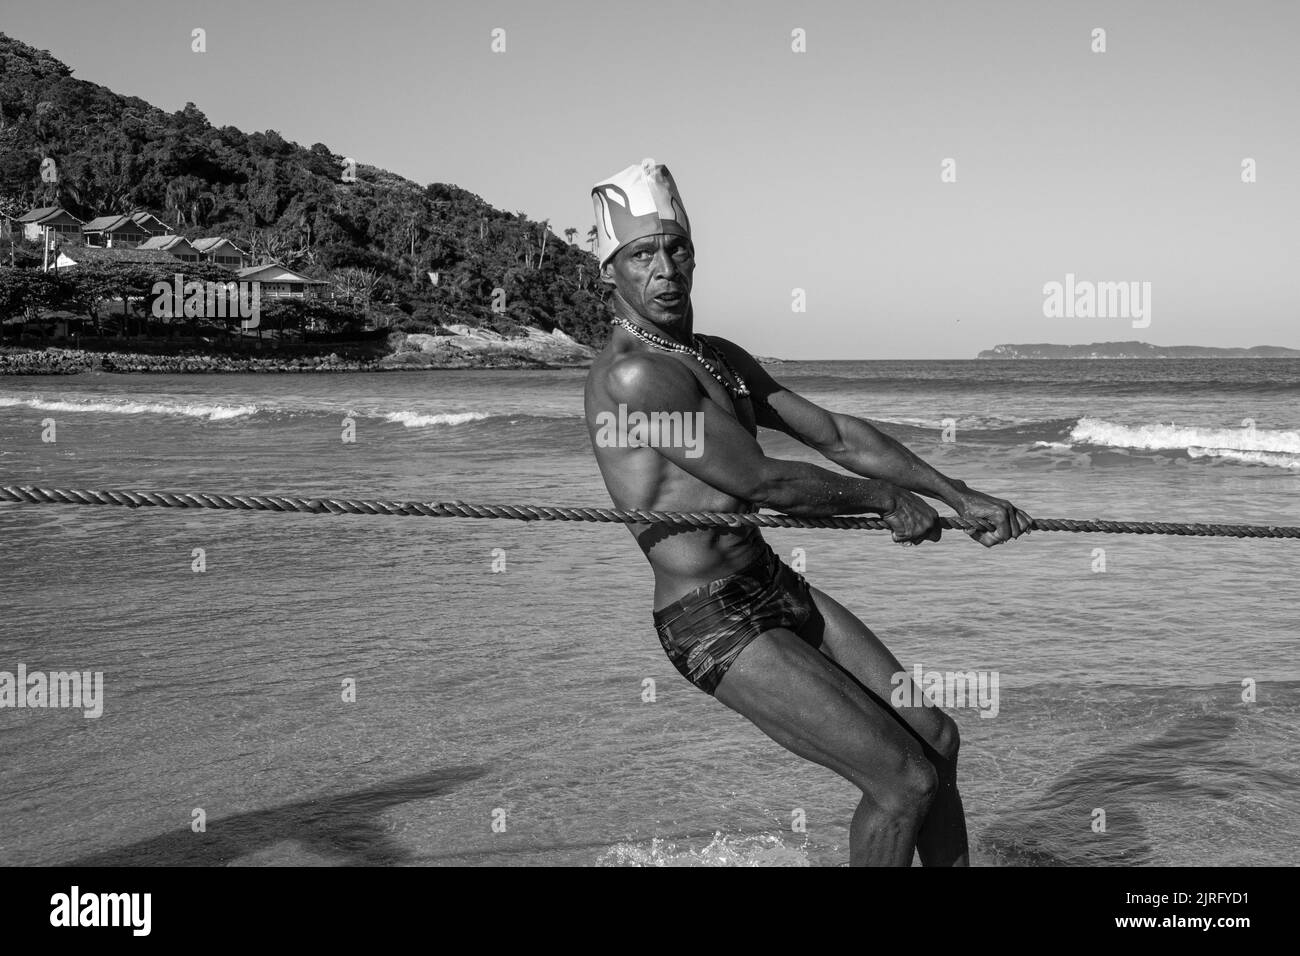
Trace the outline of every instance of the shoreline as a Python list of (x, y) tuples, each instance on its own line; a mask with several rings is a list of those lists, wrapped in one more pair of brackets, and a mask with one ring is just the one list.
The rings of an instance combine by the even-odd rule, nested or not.
[(405, 372), (472, 369), (499, 370), (510, 369), (553, 370), (590, 367), (590, 359), (548, 361), (515, 352), (461, 352), (454, 354), (419, 352), (391, 353), (376, 359), (341, 358), (336, 352), (324, 356), (240, 357), (199, 352), (163, 355), (118, 351), (105, 352), (54, 347), (38, 348), (7, 346), (0, 349), (0, 376), (62, 376), (96, 372), (123, 374), (296, 374), (330, 372)]

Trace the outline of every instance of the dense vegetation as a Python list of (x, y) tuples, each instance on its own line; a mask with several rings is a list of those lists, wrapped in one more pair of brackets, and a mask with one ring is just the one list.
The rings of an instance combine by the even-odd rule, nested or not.
[[(569, 242), (552, 235), (546, 223), (498, 210), (459, 186), (436, 183), (423, 187), (385, 170), (358, 164), (351, 182), (343, 158), (319, 142), (306, 149), (272, 131), (245, 133), (233, 127), (214, 128), (193, 103), (173, 114), (72, 76), (72, 70), (53, 57), (0, 33), (0, 213), (18, 217), (32, 207), (61, 205), (83, 219), (141, 209), (152, 211), (187, 238), (222, 234), (259, 260), (272, 259), (330, 282), (401, 328), (426, 331), (454, 321), (510, 332), (518, 323), (560, 329), (586, 344), (601, 345), (607, 333), (604, 287), (595, 281), (596, 257), (573, 242), (578, 230), (564, 230)], [(20, 267), (37, 265), (39, 252), (16, 244), (13, 263)], [(42, 161), (53, 159), (58, 180), (42, 179)], [(492, 311), (496, 288), (504, 290), (504, 314)], [(440, 273), (436, 287), (429, 272)]]
[[(207, 309), (185, 311), (183, 295), (180, 311), (174, 309), (174, 300), (164, 296), (168, 316), (174, 314), (178, 320), (153, 315), (157, 282), (172, 290), (176, 268), (165, 264), (86, 264), (75, 269), (44, 272), (35, 268), (0, 268), (0, 317), (12, 317), (8, 323), (0, 323), (0, 344), (4, 343), (4, 326), (41, 327), (41, 318), (55, 311), (70, 315), (69, 328), (79, 336), (97, 338), (136, 335), (173, 339), (181, 336), (209, 342), (243, 336), (240, 316), (228, 297), (220, 318), (208, 317)], [(249, 336), (259, 341), (266, 335), (272, 343), (305, 342), (314, 332), (317, 338), (364, 338), (365, 313), (353, 304), (326, 300), (269, 299), (259, 307), (259, 324)], [(208, 263), (185, 263), (184, 279), (225, 283), (231, 278), (228, 270)], [(134, 308), (127, 312), (126, 302), (133, 302)]]

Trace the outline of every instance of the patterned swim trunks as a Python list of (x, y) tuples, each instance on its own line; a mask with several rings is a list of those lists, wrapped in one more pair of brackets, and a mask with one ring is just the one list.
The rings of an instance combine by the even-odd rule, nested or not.
[[(658, 637), (671, 662), (688, 681), (711, 695), (742, 650), (762, 633), (780, 626), (796, 632), (820, 616), (805, 579), (781, 561), (766, 542), (760, 542), (761, 553), (753, 562), (734, 574), (697, 587), (678, 600), (653, 613)], [(820, 646), (820, 628), (812, 628), (817, 637), (805, 636), (804, 640), (815, 647)]]

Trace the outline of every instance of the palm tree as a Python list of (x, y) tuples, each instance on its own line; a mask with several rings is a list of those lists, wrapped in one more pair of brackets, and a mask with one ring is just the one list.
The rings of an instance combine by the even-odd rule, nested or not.
[(540, 250), (537, 268), (540, 269), (543, 263), (545, 255), (547, 236), (549, 228), (549, 220), (543, 220), (540, 225), (540, 233), (539, 240)]
[(355, 313), (355, 305), (358, 300), (362, 303), (363, 315), (368, 318), (371, 304), (380, 286), (380, 276), (374, 269), (350, 267), (345, 267), (331, 272), (328, 277), (335, 290), (351, 303)]
[(587, 240), (593, 253), (595, 252), (598, 234), (595, 226), (593, 224), (587, 235)]
[(208, 220), (218, 204), (217, 198), (210, 190), (204, 190), (199, 192), (192, 198), (190, 203), (192, 224), (197, 226), (202, 225)]
[(196, 211), (195, 207), (198, 194), (199, 181), (192, 176), (182, 176), (168, 181), (165, 187), (164, 203), (166, 210), (175, 212), (178, 226), (185, 225), (187, 211), (192, 214)]
[(569, 227), (564, 230), (564, 233), (568, 242), (572, 245), (574, 238), (577, 232), (577, 228)]

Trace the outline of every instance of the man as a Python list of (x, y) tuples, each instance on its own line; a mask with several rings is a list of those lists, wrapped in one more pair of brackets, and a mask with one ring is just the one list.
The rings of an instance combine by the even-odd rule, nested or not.
[[(778, 385), (744, 349), (720, 337), (695, 335), (690, 297), (695, 262), (689, 220), (668, 168), (647, 159), (594, 186), (601, 280), (613, 288), (614, 331), (590, 370), (585, 389), (586, 414), (598, 465), (616, 507), (658, 510), (742, 512), (763, 508), (806, 517), (881, 513), (896, 542), (912, 545), (941, 538), (936, 511), (919, 496), (936, 498), (986, 529), (968, 532), (988, 548), (1028, 532), (1032, 519), (1009, 502), (977, 492), (939, 472), (862, 419), (828, 411)], [(642, 524), (629, 526), (655, 574), (654, 619), (661, 643), (678, 672), (793, 752), (839, 773), (863, 792), (849, 831), (852, 865), (911, 865), (915, 849), (924, 865), (968, 865), (968, 849), (963, 810), (956, 783), (958, 728), (938, 707), (891, 707), (892, 676), (905, 669), (865, 624), (778, 559), (756, 528), (700, 530)], [(755, 439), (759, 425), (785, 432), (859, 478), (801, 462), (769, 458)], [(702, 422), (696, 442), (666, 440), (641, 426), (619, 440), (609, 441), (609, 422)]]

